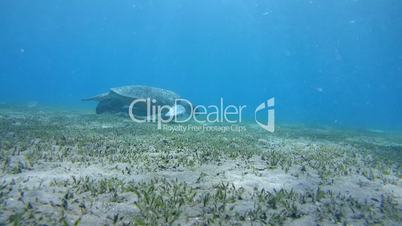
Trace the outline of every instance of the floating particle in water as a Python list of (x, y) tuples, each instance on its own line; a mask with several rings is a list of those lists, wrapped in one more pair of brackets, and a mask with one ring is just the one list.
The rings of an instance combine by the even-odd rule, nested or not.
[(319, 87), (315, 89), (317, 90), (315, 91), (319, 92), (323, 92), (324, 91), (323, 88)]
[(25, 51), (24, 47), (23, 49), (22, 47), (20, 50), (21, 53), (24, 53)]
[(263, 16), (267, 16), (267, 15), (271, 14), (271, 11), (267, 11), (263, 13)]

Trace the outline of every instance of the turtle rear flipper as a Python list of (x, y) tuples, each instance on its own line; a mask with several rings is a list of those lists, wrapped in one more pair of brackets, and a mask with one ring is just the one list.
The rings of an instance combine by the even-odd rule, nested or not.
[(110, 94), (110, 92), (106, 93), (104, 93), (93, 97), (82, 99), (82, 101), (97, 101), (99, 102), (104, 100), (108, 98)]

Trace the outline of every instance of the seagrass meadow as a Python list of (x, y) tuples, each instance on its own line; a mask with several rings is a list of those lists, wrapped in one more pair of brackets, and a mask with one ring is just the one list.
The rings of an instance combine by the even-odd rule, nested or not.
[(156, 129), (156, 124), (137, 124), (124, 117), (108, 115), (96, 115), (85, 110), (65, 111), (59, 109), (29, 108), (1, 105), (0, 110), (0, 225), (323, 225), (402, 225), (402, 189), (402, 134), (377, 131), (366, 131), (325, 128), (314, 128), (301, 125), (279, 125), (275, 134), (268, 133), (253, 124), (245, 124), (246, 132), (173, 132)]

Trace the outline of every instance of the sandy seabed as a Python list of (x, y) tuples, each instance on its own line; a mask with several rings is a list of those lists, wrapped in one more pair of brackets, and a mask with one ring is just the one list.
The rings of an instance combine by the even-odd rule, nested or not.
[[(108, 115), (97, 116), (90, 112), (4, 106), (0, 110), (0, 225), (230, 225), (402, 225), (402, 185), (401, 181), (402, 145), (402, 134), (377, 131), (344, 130), (327, 128), (312, 128), (300, 125), (280, 125), (273, 135), (252, 124), (239, 125), (240, 130), (197, 130), (184, 131), (169, 129), (158, 130), (154, 124), (136, 124), (123, 117)], [(190, 128), (200, 125), (190, 123), (183, 126)]]

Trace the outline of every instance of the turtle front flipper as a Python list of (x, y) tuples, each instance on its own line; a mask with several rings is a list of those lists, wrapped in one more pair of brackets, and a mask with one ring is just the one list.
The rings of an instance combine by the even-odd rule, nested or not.
[(119, 113), (123, 111), (124, 111), (124, 106), (126, 106), (126, 103), (120, 100), (116, 99), (106, 99), (99, 102), (96, 108), (96, 112), (97, 114), (110, 113)]

